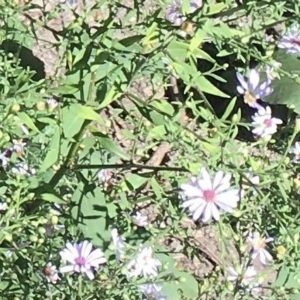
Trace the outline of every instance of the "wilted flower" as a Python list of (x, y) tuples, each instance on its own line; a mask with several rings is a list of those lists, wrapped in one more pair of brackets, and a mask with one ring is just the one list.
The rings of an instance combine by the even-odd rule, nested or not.
[(254, 232), (249, 235), (248, 239), (247, 239), (250, 244), (252, 248), (252, 259), (256, 259), (258, 256), (259, 261), (264, 265), (266, 265), (270, 263), (273, 259), (269, 252), (265, 249), (267, 243), (273, 241), (273, 238), (262, 238), (258, 232)]
[(279, 48), (286, 49), (286, 52), (289, 53), (300, 53), (300, 32), (299, 25), (295, 23), (295, 24), (292, 25), (282, 37), (279, 42), (278, 45)]
[(17, 155), (19, 157), (23, 155), (24, 153), (24, 146), (27, 144), (21, 140), (13, 140), (13, 144), (12, 151), (14, 151)]
[[(184, 15), (183, 10), (183, 1), (181, 0), (174, 0), (167, 8), (165, 16), (167, 20), (173, 24), (173, 25), (178, 26), (182, 25), (186, 18)], [(193, 13), (203, 5), (202, 0), (191, 0), (189, 4), (190, 4), (189, 9), (186, 13)]]
[(113, 244), (115, 251), (117, 260), (119, 261), (123, 260), (125, 256), (126, 246), (124, 238), (119, 235), (117, 229), (116, 230), (115, 228), (111, 230), (111, 233)]
[(252, 131), (252, 133), (259, 137), (264, 138), (270, 138), (277, 130), (277, 126), (278, 124), (282, 124), (282, 120), (281, 120), (277, 118), (272, 118), (271, 112), (271, 108), (269, 106), (265, 108), (261, 107), (252, 117), (252, 121), (253, 120), (252, 124), (254, 128)]
[(84, 241), (78, 244), (76, 243), (73, 244), (69, 243), (66, 244), (66, 248), (61, 251), (60, 254), (63, 261), (66, 265), (60, 268), (60, 272), (64, 273), (68, 272), (75, 273), (73, 272), (80, 273), (85, 273), (90, 280), (94, 279), (94, 271), (98, 269), (100, 265), (105, 263), (106, 259), (103, 252), (99, 249), (92, 250), (93, 246), (90, 242)]
[(58, 280), (60, 280), (56, 266), (54, 264), (53, 266), (51, 262), (48, 262), (44, 269), (43, 268), (43, 273), (48, 282), (50, 282), (54, 284), (56, 284)]
[(131, 277), (136, 278), (140, 276), (145, 277), (154, 277), (158, 275), (158, 269), (161, 265), (161, 262), (157, 259), (153, 257), (153, 251), (151, 247), (145, 247), (140, 250), (140, 251), (136, 256), (136, 257), (129, 262), (127, 266), (128, 272), (128, 277)]
[(300, 142), (296, 142), (294, 146), (290, 149), (290, 153), (294, 155), (293, 162), (294, 162), (298, 163), (300, 160)]
[(236, 282), (234, 281), (240, 280), (241, 284), (245, 286), (246, 286), (252, 283), (255, 279), (257, 275), (257, 272), (253, 266), (250, 266), (245, 269), (247, 270), (242, 270), (238, 271), (233, 268), (234, 267), (229, 267), (228, 270), (227, 280)]
[(148, 218), (147, 216), (142, 214), (143, 213), (137, 212), (136, 211), (135, 215), (132, 215), (132, 220), (134, 224), (140, 227), (144, 227), (149, 225)]
[(260, 76), (258, 72), (254, 69), (251, 69), (249, 73), (249, 77), (247, 80), (239, 73), (237, 73), (237, 77), (240, 85), (237, 86), (237, 90), (239, 93), (244, 95), (244, 102), (250, 106), (250, 107), (257, 108), (257, 109), (262, 107), (257, 102), (258, 99), (262, 99), (267, 96), (271, 94), (273, 90), (270, 85), (271, 85), (271, 80), (269, 79), (260, 84)]
[(107, 169), (101, 169), (97, 174), (98, 182), (103, 185), (106, 190), (113, 182), (112, 183), (113, 172), (111, 170)]
[(230, 213), (237, 207), (237, 203), (239, 200), (239, 189), (232, 189), (230, 185), (231, 174), (225, 174), (221, 171), (218, 171), (212, 178), (204, 167), (202, 168), (200, 174), (197, 178), (192, 178), (190, 183), (181, 185), (183, 201), (182, 207), (189, 209), (190, 213), (195, 221), (201, 218), (203, 222), (208, 222), (213, 218), (218, 221), (220, 216), (220, 209)]
[(158, 285), (154, 283), (147, 283), (140, 286), (140, 289), (147, 298), (147, 299), (149, 298), (153, 300), (166, 300), (167, 298), (160, 293), (161, 289), (162, 288)]

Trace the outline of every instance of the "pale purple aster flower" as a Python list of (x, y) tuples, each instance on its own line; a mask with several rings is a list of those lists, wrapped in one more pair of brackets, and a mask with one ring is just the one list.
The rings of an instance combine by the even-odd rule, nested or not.
[(300, 33), (299, 24), (296, 24), (296, 23), (292, 25), (282, 37), (279, 42), (278, 45), (279, 48), (286, 49), (286, 53), (300, 54)]
[(206, 169), (202, 167), (200, 174), (197, 178), (192, 178), (191, 183), (183, 184), (181, 186), (183, 202), (182, 207), (187, 208), (195, 221), (201, 218), (202, 222), (208, 222), (213, 218), (218, 221), (220, 217), (220, 210), (231, 213), (237, 206), (239, 199), (240, 190), (231, 188), (230, 184), (231, 174), (225, 174), (221, 171), (218, 171), (214, 176), (210, 176)]
[(58, 107), (58, 103), (59, 105), (58, 101), (53, 98), (51, 98), (46, 101), (48, 106), (49, 110), (52, 111), (57, 107)]
[(127, 266), (127, 271), (128, 269), (127, 275), (130, 279), (131, 277), (135, 278), (141, 276), (145, 278), (152, 277), (154, 277), (158, 275), (158, 269), (161, 265), (161, 262), (153, 256), (153, 251), (151, 247), (143, 247), (137, 254), (135, 258), (134, 258), (129, 262)]
[(147, 298), (147, 299), (156, 300), (167, 300), (167, 298), (161, 294), (161, 287), (158, 285), (154, 283), (147, 283), (140, 286), (140, 289), (142, 292)]
[(125, 256), (126, 248), (125, 239), (121, 236), (118, 233), (117, 229), (113, 228), (111, 231), (111, 233), (113, 244), (115, 250), (116, 258), (118, 261), (122, 261), (123, 260)]
[[(170, 3), (170, 4), (166, 10), (165, 16), (167, 20), (175, 26), (180, 26), (185, 22), (186, 18), (183, 13), (183, 1), (181, 0), (175, 0)], [(188, 12), (186, 12), (190, 14), (193, 13), (203, 5), (203, 1), (201, 0), (191, 0), (190, 3)]]
[(98, 269), (100, 265), (106, 263), (106, 259), (103, 252), (99, 249), (92, 250), (93, 246), (89, 241), (84, 241), (80, 243), (73, 243), (75, 244), (67, 243), (66, 248), (61, 251), (60, 255), (65, 265), (60, 268), (60, 272), (64, 273), (68, 272), (72, 273), (76, 272), (77, 273), (81, 273), (85, 274), (90, 280), (94, 279), (94, 271)]
[(266, 108), (261, 107), (252, 117), (253, 122), (252, 123), (252, 124), (254, 128), (252, 131), (252, 133), (259, 137), (264, 138), (270, 138), (277, 130), (277, 125), (282, 124), (282, 120), (281, 120), (277, 118), (272, 118), (272, 114), (271, 109), (268, 105)]
[(235, 282), (238, 280), (240, 280), (241, 284), (245, 286), (247, 286), (252, 283), (253, 283), (257, 276), (257, 272), (253, 266), (250, 266), (245, 269), (247, 270), (237, 270), (232, 267), (229, 267), (227, 271), (227, 280)]
[(296, 142), (294, 146), (291, 148), (289, 152), (294, 155), (293, 162), (298, 163), (299, 163), (300, 159), (300, 142)]
[(266, 265), (270, 263), (273, 259), (271, 255), (265, 248), (266, 248), (266, 244), (274, 240), (271, 237), (267, 238), (262, 238), (258, 232), (253, 232), (255, 233), (251, 233), (247, 239), (252, 248), (252, 259), (254, 259), (258, 258), (260, 262), (264, 265)]
[(134, 224), (140, 227), (145, 227), (149, 225), (148, 217), (137, 211), (133, 216), (132, 214), (132, 220)]
[(257, 103), (257, 99), (262, 99), (267, 96), (271, 94), (273, 90), (271, 86), (271, 81), (272, 80), (268, 79), (262, 83), (260, 83), (260, 76), (258, 72), (254, 69), (250, 69), (248, 80), (239, 73), (236, 74), (240, 85), (237, 86), (237, 90), (240, 94), (244, 95), (244, 102), (250, 106), (251, 107), (259, 109), (262, 106)]
[(43, 274), (49, 283), (56, 284), (60, 279), (56, 266), (54, 265), (50, 262), (49, 261), (43, 270)]

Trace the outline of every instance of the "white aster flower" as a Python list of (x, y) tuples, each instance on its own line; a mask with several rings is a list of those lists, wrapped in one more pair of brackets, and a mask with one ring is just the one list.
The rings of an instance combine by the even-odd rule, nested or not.
[(294, 146), (290, 149), (290, 153), (294, 155), (293, 162), (298, 163), (300, 160), (300, 142), (296, 142)]
[(254, 282), (257, 276), (257, 272), (253, 266), (250, 266), (245, 269), (247, 270), (237, 270), (232, 267), (229, 267), (227, 271), (228, 271), (227, 280), (235, 282), (239, 280), (240, 282), (243, 286), (247, 286)]
[(203, 222), (208, 222), (213, 218), (218, 221), (220, 217), (220, 209), (231, 213), (237, 206), (240, 191), (238, 189), (234, 189), (230, 187), (231, 174), (225, 174), (221, 171), (218, 171), (212, 178), (204, 167), (202, 168), (200, 174), (197, 178), (192, 178), (191, 182), (187, 184), (182, 184), (181, 186), (183, 202), (182, 206), (188, 209), (194, 220), (195, 221), (201, 218)]
[(54, 265), (50, 262), (49, 261), (43, 270), (43, 273), (48, 282), (51, 283), (56, 284), (60, 279), (56, 266)]
[(115, 250), (116, 258), (118, 261), (122, 261), (123, 260), (125, 256), (126, 248), (125, 239), (117, 233), (119, 232), (115, 228), (111, 230), (111, 233), (113, 244)]
[(278, 45), (279, 48), (286, 49), (286, 52), (289, 53), (299, 54), (300, 52), (300, 33), (299, 24), (296, 24), (296, 23), (292, 25), (282, 37), (279, 42)]
[(75, 273), (73, 272), (86, 274), (90, 280), (94, 279), (94, 271), (98, 269), (100, 265), (105, 263), (106, 259), (103, 252), (99, 249), (92, 250), (93, 246), (90, 242), (84, 241), (78, 244), (76, 243), (73, 244), (69, 243), (66, 244), (66, 248), (61, 251), (60, 254), (62, 260), (66, 265), (60, 268), (60, 272), (64, 273), (68, 272)]
[(282, 124), (282, 120), (281, 120), (277, 118), (272, 118), (272, 114), (271, 109), (268, 105), (266, 108), (261, 107), (252, 117), (253, 122), (252, 123), (252, 124), (254, 128), (252, 131), (252, 133), (259, 137), (264, 138), (270, 138), (277, 130), (277, 125)]
[(161, 262), (157, 259), (153, 257), (153, 251), (151, 247), (143, 247), (136, 256), (136, 257), (129, 262), (127, 266), (128, 272), (128, 277), (131, 277), (136, 278), (140, 276), (147, 278), (150, 277), (154, 277), (158, 275), (158, 269), (161, 265)]
[(132, 215), (132, 220), (134, 224), (140, 227), (145, 227), (149, 225), (148, 218), (148, 217), (139, 212), (136, 212), (135, 215)]
[(19, 162), (11, 169), (12, 173), (17, 174), (15, 175), (25, 176), (34, 175), (36, 172), (34, 168), (29, 168), (28, 164), (24, 162)]
[(6, 202), (0, 202), (0, 212), (3, 212), (7, 210), (8, 206)]
[(0, 162), (1, 160), (0, 165), (3, 166), (1, 167), (5, 169), (7, 166), (9, 162), (10, 158), (12, 154), (12, 151), (10, 149), (6, 149), (3, 153), (0, 154)]
[(237, 78), (239, 82), (240, 85), (237, 86), (237, 90), (240, 94), (244, 95), (244, 102), (250, 106), (251, 107), (259, 109), (262, 106), (257, 103), (257, 99), (262, 99), (267, 96), (271, 94), (273, 90), (271, 87), (271, 80), (269, 79), (260, 84), (260, 76), (258, 72), (254, 69), (251, 69), (249, 73), (249, 77), (247, 80), (239, 73), (237, 73)]
[(140, 286), (140, 289), (142, 292), (147, 298), (147, 299), (156, 300), (167, 300), (167, 298), (160, 293), (161, 289), (162, 288), (158, 285), (154, 283), (147, 283)]
[(248, 239), (247, 239), (250, 244), (252, 248), (252, 259), (256, 259), (258, 256), (259, 261), (264, 265), (266, 265), (270, 263), (273, 259), (271, 255), (265, 248), (266, 248), (266, 244), (274, 240), (271, 237), (267, 238), (262, 238), (258, 232), (254, 232), (249, 235)]

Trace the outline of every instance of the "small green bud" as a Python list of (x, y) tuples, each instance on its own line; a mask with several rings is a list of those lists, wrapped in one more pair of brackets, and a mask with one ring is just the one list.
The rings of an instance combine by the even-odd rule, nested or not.
[(240, 116), (239, 118), (238, 114), (234, 114), (232, 117), (232, 119), (231, 119), (233, 124), (237, 124), (240, 120)]
[(46, 109), (46, 105), (44, 101), (39, 101), (36, 105), (37, 110), (40, 111), (44, 111)]
[(13, 104), (11, 108), (11, 111), (15, 113), (20, 111), (21, 108), (19, 104)]
[(295, 130), (297, 133), (300, 132), (300, 118), (296, 118), (295, 125)]
[(31, 240), (29, 241), (36, 243), (38, 241), (38, 237), (34, 235), (30, 235), (29, 239)]
[(51, 217), (51, 224), (53, 225), (57, 225), (58, 223), (58, 216), (54, 215), (52, 216)]

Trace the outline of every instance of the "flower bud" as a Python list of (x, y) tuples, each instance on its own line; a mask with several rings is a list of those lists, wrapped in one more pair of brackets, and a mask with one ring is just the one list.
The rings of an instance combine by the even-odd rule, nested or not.
[(15, 113), (20, 111), (21, 108), (19, 104), (13, 104), (11, 108), (11, 111)]
[(296, 118), (295, 125), (295, 130), (297, 133), (300, 132), (300, 118)]

